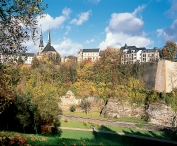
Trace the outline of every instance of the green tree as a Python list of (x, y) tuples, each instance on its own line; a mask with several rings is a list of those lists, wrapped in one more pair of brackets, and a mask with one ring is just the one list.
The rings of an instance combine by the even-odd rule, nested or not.
[(57, 88), (51, 84), (47, 84), (47, 83), (40, 86), (33, 88), (31, 92), (32, 92), (32, 101), (37, 107), (37, 111), (38, 111), (42, 121), (41, 122), (42, 124), (53, 123), (53, 120), (56, 119), (57, 119), (58, 115), (61, 114), (61, 111), (58, 106), (59, 99), (58, 96)]
[(82, 109), (83, 109), (86, 114), (88, 114), (88, 112), (89, 112), (91, 108), (91, 103), (87, 100), (89, 99), (84, 98), (84, 100), (83, 98), (80, 105)]
[(70, 112), (75, 112), (76, 110), (76, 106), (74, 105), (73, 104), (70, 108)]

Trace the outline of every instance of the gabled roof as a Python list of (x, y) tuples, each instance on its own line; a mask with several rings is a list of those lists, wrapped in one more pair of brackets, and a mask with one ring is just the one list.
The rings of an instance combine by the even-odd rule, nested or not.
[(48, 43), (45, 47), (41, 53), (48, 52), (50, 51), (57, 52), (54, 48), (53, 45), (52, 47), (50, 43)]
[(145, 52), (147, 53), (148, 52), (156, 52), (158, 50), (154, 48), (155, 49), (147, 49), (142, 51)]
[(26, 56), (31, 56), (31, 57), (35, 55), (34, 53), (25, 53)]
[(146, 50), (146, 48), (145, 47), (141, 47), (137, 48), (136, 46), (127, 46), (125, 43), (125, 46), (121, 47), (120, 50), (123, 50), (121, 51), (126, 50), (128, 51), (126, 52), (132, 52), (130, 51), (135, 50), (135, 52), (138, 52), (140, 50)]
[(95, 48), (93, 49), (83, 49), (83, 52), (99, 52), (99, 48)]

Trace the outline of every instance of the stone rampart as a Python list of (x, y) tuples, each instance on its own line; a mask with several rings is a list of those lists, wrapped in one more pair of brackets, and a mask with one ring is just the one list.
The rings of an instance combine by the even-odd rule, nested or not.
[(157, 71), (156, 73), (155, 86), (155, 90), (159, 91), (160, 92), (170, 92), (174, 89), (177, 88), (177, 62), (173, 62), (166, 60), (160, 60), (158, 63)]

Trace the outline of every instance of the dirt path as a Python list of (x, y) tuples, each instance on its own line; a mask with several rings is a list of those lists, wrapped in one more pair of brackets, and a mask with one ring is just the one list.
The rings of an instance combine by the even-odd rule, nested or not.
[(85, 131), (96, 132), (106, 133), (111, 134), (115, 134), (123, 136), (133, 137), (137, 138), (150, 140), (155, 141), (166, 143), (168, 143), (172, 145), (177, 145), (177, 142), (173, 141), (167, 140), (156, 138), (151, 137), (143, 136), (132, 134), (118, 132), (110, 131), (101, 130), (93, 129), (86, 129), (78, 128), (64, 127), (60, 127), (60, 129), (73, 130)]

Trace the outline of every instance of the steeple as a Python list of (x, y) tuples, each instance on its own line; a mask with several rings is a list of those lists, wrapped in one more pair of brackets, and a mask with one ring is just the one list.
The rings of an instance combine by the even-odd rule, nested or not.
[(43, 40), (43, 38), (42, 29), (41, 29), (40, 42), (39, 47), (44, 47)]
[(39, 53), (38, 51), (39, 55), (40, 55), (44, 48), (43, 38), (42, 29), (41, 27), (41, 30), (40, 40), (39, 47)]
[(49, 29), (48, 38), (48, 43), (51, 44), (51, 39), (50, 35), (50, 31)]

